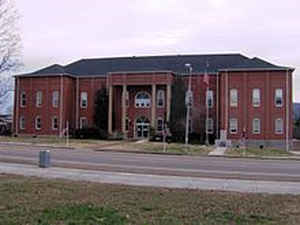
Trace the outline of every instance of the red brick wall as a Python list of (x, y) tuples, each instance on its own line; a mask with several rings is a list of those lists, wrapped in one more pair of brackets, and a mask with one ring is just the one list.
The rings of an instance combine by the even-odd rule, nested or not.
[[(226, 72), (221, 73), (220, 104), (221, 108), (220, 112), (221, 116), (221, 129), (226, 129), (226, 121), (227, 121), (229, 130), (229, 118), (238, 118), (238, 134), (230, 134), (228, 129), (228, 139), (237, 139), (241, 138), (243, 128), (245, 128), (248, 139), (269, 139), (273, 140), (285, 138), (286, 100), (286, 72), (272, 72), (266, 71), (264, 72), (228, 72), (228, 121), (226, 118), (226, 103), (225, 99), (226, 93), (225, 87), (226, 83)], [(275, 107), (274, 101), (275, 97), (275, 88), (283, 88), (283, 107)], [(259, 87), (261, 96), (261, 102), (260, 107), (253, 107), (252, 102), (252, 90)], [(238, 107), (230, 107), (230, 89), (234, 88), (238, 90)], [(274, 127), (276, 118), (282, 118), (284, 122), (284, 133), (280, 135), (275, 134)], [(255, 118), (261, 118), (261, 134), (252, 134), (252, 120)], [(292, 126), (292, 94), (291, 87), (292, 82), (290, 73), (289, 77), (290, 93), (290, 110), (289, 117), (290, 123)], [(289, 136), (292, 137), (292, 127), (290, 126)]]

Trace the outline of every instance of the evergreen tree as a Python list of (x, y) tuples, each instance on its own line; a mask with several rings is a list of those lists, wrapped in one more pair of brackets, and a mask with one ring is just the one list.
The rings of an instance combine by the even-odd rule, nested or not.
[(94, 122), (97, 128), (98, 128), (106, 132), (108, 129), (108, 104), (109, 99), (108, 98), (107, 90), (105, 87), (100, 89), (96, 92), (96, 96), (94, 106)]
[(169, 124), (168, 124), (172, 135), (175, 139), (179, 141), (183, 141), (185, 136), (185, 121), (186, 111), (185, 98), (185, 94), (187, 90), (183, 79), (182, 76), (178, 75), (175, 78), (174, 82), (172, 85), (172, 92), (171, 107), (171, 111)]

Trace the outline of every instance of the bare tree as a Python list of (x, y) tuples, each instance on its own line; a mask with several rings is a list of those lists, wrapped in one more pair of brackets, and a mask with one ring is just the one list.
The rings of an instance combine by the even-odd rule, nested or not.
[(0, 74), (16, 69), (17, 67), (21, 65), (20, 60), (21, 40), (17, 24), (19, 16), (15, 7), (13, 0), (0, 0)]

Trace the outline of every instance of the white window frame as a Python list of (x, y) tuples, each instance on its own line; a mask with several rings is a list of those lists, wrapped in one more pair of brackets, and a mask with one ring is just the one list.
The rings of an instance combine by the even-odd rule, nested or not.
[[(284, 105), (283, 100), (283, 89), (281, 88), (276, 88), (275, 91), (274, 100), (275, 102), (275, 106), (278, 107), (283, 107), (283, 103)], [(278, 97), (281, 98), (281, 104), (277, 104), (277, 97), (278, 91), (280, 93)]]
[[(261, 103), (261, 92), (259, 88), (254, 88), (252, 91), (252, 103), (253, 107), (260, 107)], [(257, 94), (259, 96), (254, 96)]]
[[(163, 90), (158, 90), (157, 95), (157, 106), (158, 108), (162, 108), (165, 107), (165, 91)], [(158, 104), (160, 103), (160, 100), (162, 100), (162, 105)]]
[[(42, 121), (40, 116), (36, 116), (35, 119), (35, 129), (37, 130), (41, 130), (42, 128)], [(39, 125), (38, 127), (38, 120), (40, 120)]]
[(88, 107), (88, 93), (84, 91), (85, 92), (81, 92), (80, 97), (80, 107), (85, 109), (86, 108)]
[(234, 88), (233, 88), (231, 89), (230, 90), (230, 106), (233, 107), (238, 107), (238, 89)]
[[(275, 134), (283, 134), (284, 129), (284, 125), (283, 120), (282, 118), (279, 118), (275, 119)], [(281, 129), (279, 129), (280, 127), (281, 125)], [(277, 123), (281, 122), (280, 123), (280, 124)]]
[[(56, 116), (55, 115), (52, 119), (52, 130), (58, 130), (58, 123), (59, 125), (58, 121), (58, 117)], [(56, 119), (56, 123), (57, 123), (55, 128), (55, 121)]]
[[(213, 108), (214, 104), (214, 101), (213, 90), (207, 90), (206, 93), (206, 107), (211, 108)], [(209, 106), (209, 100), (212, 100), (210, 101), (211, 103)]]
[(20, 107), (25, 107), (27, 102), (26, 96), (26, 92), (24, 91), (22, 91), (20, 95)]
[(261, 132), (261, 120), (258, 118), (254, 118), (252, 122), (252, 133), (255, 134), (260, 134)]
[(52, 96), (52, 105), (54, 108), (58, 108), (59, 104), (59, 91), (53, 91)]
[(88, 126), (88, 121), (86, 117), (80, 117), (80, 129), (87, 128)]
[(36, 107), (41, 107), (43, 102), (43, 92), (41, 91), (37, 91), (36, 94)]
[(25, 130), (25, 125), (26, 127), (25, 121), (25, 117), (23, 116), (22, 115), (19, 119), (19, 124), (20, 130)]
[[(157, 120), (156, 124), (157, 123), (156, 125), (157, 127), (157, 131), (159, 131), (160, 132), (164, 130), (164, 119), (162, 117), (158, 117)], [(159, 127), (159, 121), (161, 121), (161, 129), (159, 129), (160, 125)]]
[(206, 133), (211, 134), (214, 132), (214, 120), (211, 118), (207, 118), (206, 121)]
[[(151, 106), (151, 97), (149, 93), (144, 91), (140, 91), (142, 92), (138, 92), (135, 97), (135, 108), (150, 108)], [(138, 99), (138, 96), (142, 94), (144, 94), (148, 96), (148, 99)]]
[[(229, 121), (229, 126), (230, 134), (237, 134), (238, 132), (238, 119), (236, 118), (231, 118)], [(233, 131), (234, 129), (232, 128), (235, 128), (235, 131)], [(233, 126), (234, 124), (235, 126), (235, 127)]]

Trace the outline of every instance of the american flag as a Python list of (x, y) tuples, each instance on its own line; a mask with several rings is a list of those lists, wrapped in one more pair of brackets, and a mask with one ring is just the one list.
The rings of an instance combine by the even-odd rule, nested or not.
[(209, 84), (209, 78), (208, 74), (207, 69), (209, 66), (208, 60), (206, 63), (206, 68), (204, 76), (203, 81), (208, 87)]

